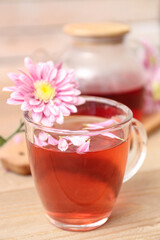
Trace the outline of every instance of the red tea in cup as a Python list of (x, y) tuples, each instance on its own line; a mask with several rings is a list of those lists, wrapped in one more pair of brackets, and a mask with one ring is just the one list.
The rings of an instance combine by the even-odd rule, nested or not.
[[(64, 152), (50, 145), (46, 147), (40, 147), (28, 141), (28, 146), (31, 166), (36, 185), (41, 199), (46, 211), (46, 212), (51, 219), (68, 224), (91, 224), (105, 218), (105, 219), (109, 217), (118, 194), (122, 183), (129, 149), (129, 140), (111, 139), (105, 136), (97, 135), (92, 138), (89, 151), (83, 154), (78, 154), (72, 145)], [(78, 130), (83, 123), (87, 121), (87, 116), (81, 117), (82, 121), (76, 122), (77, 116), (68, 119), (69, 130), (70, 129), (77, 124)], [(120, 137), (124, 133), (119, 132)], [(96, 123), (96, 117), (94, 117)]]
[[(124, 105), (114, 101), (102, 98), (94, 97), (86, 97), (86, 103), (82, 105), (78, 106), (78, 112), (66, 118), (62, 125), (57, 124), (52, 128), (36, 124), (30, 119), (28, 113), (25, 114), (26, 124), (26, 134), (28, 150), (32, 174), (34, 178), (35, 184), (46, 213), (51, 222), (61, 228), (69, 230), (81, 231), (94, 229), (106, 222), (111, 213), (121, 187), (122, 183), (132, 177), (138, 170), (142, 164), (145, 156), (146, 136), (142, 125), (136, 120), (132, 120), (132, 114), (129, 108)], [(132, 142), (132, 153), (127, 161), (130, 143), (130, 137), (131, 127), (134, 132)]]

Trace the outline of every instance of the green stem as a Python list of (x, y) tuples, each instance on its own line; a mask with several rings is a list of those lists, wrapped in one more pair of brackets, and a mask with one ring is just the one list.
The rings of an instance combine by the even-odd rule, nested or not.
[(22, 122), (18, 128), (17, 128), (15, 132), (12, 133), (9, 137), (5, 139), (6, 141), (6, 142), (12, 138), (12, 137), (18, 133), (23, 132), (25, 131), (21, 128), (24, 126), (24, 122)]

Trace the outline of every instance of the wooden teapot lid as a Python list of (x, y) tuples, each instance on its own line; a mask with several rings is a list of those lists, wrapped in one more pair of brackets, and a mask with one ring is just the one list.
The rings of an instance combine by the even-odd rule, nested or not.
[(77, 23), (69, 24), (65, 25), (63, 29), (66, 34), (77, 37), (94, 37), (98, 38), (111, 37), (119, 37), (124, 35), (130, 31), (130, 26), (126, 24), (117, 23), (113, 22), (108, 22), (110, 23)]

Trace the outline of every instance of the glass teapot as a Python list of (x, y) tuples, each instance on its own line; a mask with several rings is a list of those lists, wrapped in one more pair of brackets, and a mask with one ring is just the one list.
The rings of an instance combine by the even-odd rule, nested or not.
[(73, 68), (75, 71), (75, 76), (79, 84), (82, 94), (87, 95), (101, 96), (119, 101), (131, 108), (135, 118), (141, 119), (142, 115), (142, 111), (144, 88), (144, 76), (142, 68), (133, 50), (126, 44), (125, 39), (126, 34), (130, 31), (130, 27), (126, 24), (112, 23), (99, 23), (95, 24), (69, 24), (64, 27), (64, 32), (72, 37), (72, 43), (61, 57), (65, 68)]

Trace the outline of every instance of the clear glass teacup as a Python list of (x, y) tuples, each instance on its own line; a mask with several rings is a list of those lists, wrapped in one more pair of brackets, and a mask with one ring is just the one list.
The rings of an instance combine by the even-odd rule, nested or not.
[(85, 96), (86, 102), (82, 105), (78, 106), (78, 111), (70, 116), (65, 118), (64, 124), (60, 125), (57, 124), (52, 127), (47, 127), (34, 123), (30, 116), (29, 112), (25, 112), (26, 138), (31, 169), (35, 184), (46, 214), (50, 221), (58, 227), (68, 230), (82, 231), (89, 230), (99, 227), (106, 222), (111, 214), (114, 205), (120, 190), (122, 183), (131, 178), (140, 168), (144, 160), (146, 153), (146, 142), (147, 140), (146, 133), (142, 124), (132, 117), (132, 113), (130, 109), (124, 105), (115, 101), (108, 99), (91, 96)]

